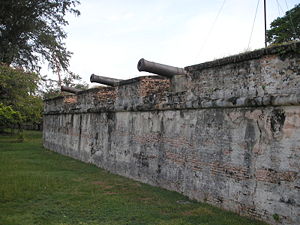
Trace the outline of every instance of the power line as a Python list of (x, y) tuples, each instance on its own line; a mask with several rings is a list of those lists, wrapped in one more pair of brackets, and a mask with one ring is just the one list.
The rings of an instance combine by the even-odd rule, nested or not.
[(256, 19), (259, 6), (260, 0), (258, 0), (257, 4), (254, 18), (251, 31), (248, 43), (248, 45), (247, 49), (249, 49), (250, 44), (252, 37), (253, 32)]
[(219, 17), (224, 7), (226, 0), (223, 0), (223, 2), (218, 12), (212, 25), (208, 33), (208, 34), (205, 39), (201, 46), (200, 50), (200, 54), (201, 53), (208, 40), (209, 36), (210, 38), (211, 32), (212, 32)]
[[(276, 0), (277, 4), (278, 12), (278, 17), (282, 16), (280, 15), (283, 14), (284, 14), (284, 12), (278, 0)], [(280, 11), (281, 9), (281, 13)]]
[(267, 22), (266, 9), (267, 5), (266, 4), (266, 0), (264, 0), (264, 29), (265, 33), (264, 31), (265, 35), (265, 49), (267, 46)]

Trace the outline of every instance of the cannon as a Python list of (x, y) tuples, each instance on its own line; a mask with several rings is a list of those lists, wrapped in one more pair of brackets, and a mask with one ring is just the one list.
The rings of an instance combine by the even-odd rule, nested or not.
[(143, 71), (153, 73), (162, 76), (170, 78), (174, 76), (175, 75), (186, 75), (187, 73), (187, 71), (182, 68), (175, 67), (171, 66), (148, 61), (142, 58), (142, 59), (139, 60), (137, 67), (139, 71)]
[(68, 92), (76, 94), (82, 90), (80, 90), (72, 87), (62, 86), (61, 86), (61, 91)]
[(101, 76), (97, 76), (99, 75), (92, 74), (90, 77), (90, 81), (111, 86), (118, 86), (120, 81), (122, 81), (121, 79), (117, 79)]

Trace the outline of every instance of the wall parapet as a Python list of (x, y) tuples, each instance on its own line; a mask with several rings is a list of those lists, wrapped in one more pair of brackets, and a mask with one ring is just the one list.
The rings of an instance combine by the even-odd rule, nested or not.
[(210, 69), (208, 68), (223, 66), (234, 63), (238, 63), (255, 59), (258, 59), (268, 55), (277, 55), (284, 58), (287, 54), (295, 53), (299, 54), (300, 52), (300, 42), (296, 42), (288, 44), (283, 44), (272, 46), (265, 48), (259, 49), (252, 51), (247, 52), (236, 55), (226, 57), (212, 61), (194, 65), (186, 67), (185, 68), (188, 72), (199, 71), (203, 69)]

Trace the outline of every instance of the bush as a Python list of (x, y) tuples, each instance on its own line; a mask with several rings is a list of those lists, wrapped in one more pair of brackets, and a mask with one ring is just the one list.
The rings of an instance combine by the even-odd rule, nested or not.
[(38, 83), (40, 82), (40, 78), (38, 74), (34, 73), (30, 73), (25, 71), (21, 69), (14, 68), (0, 63), (0, 101), (3, 105), (2, 107), (6, 106), (12, 108), (6, 108), (6, 112), (7, 110), (11, 110), (20, 114), (20, 115), (15, 115), (18, 120), (18, 116), (19, 116), (23, 119), (19, 122), (36, 123), (40, 123), (42, 116), (42, 110), (43, 104), (41, 96), (37, 95), (38, 87)]
[(11, 106), (5, 106), (4, 104), (0, 103), (0, 131), (3, 131), (4, 128), (11, 127), (14, 125), (18, 125), (22, 123), (22, 117), (20, 112), (13, 110)]

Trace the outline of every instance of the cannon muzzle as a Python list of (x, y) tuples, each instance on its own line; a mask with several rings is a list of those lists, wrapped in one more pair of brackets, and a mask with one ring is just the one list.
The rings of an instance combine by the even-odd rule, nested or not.
[(72, 87), (62, 86), (61, 87), (61, 91), (69, 92), (72, 93), (76, 94), (82, 90), (80, 90)]
[(117, 79), (101, 76), (97, 76), (99, 75), (92, 74), (90, 77), (90, 81), (111, 86), (118, 86), (120, 81), (122, 81), (121, 79)]
[(142, 58), (142, 59), (139, 60), (137, 67), (139, 71), (144, 71), (156, 74), (162, 76), (170, 78), (175, 75), (183, 75), (187, 74), (187, 71), (186, 71), (182, 68), (175, 67), (171, 66), (148, 61)]

